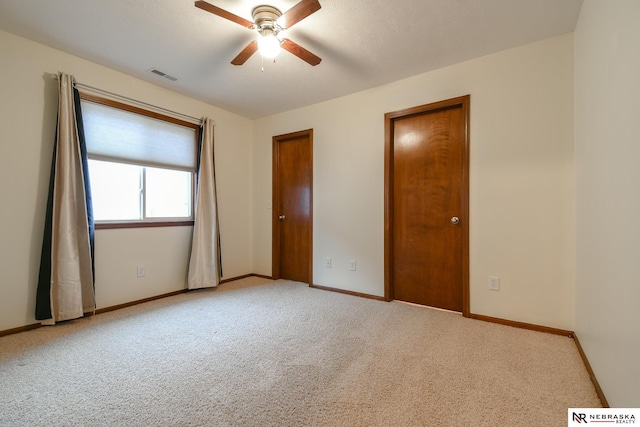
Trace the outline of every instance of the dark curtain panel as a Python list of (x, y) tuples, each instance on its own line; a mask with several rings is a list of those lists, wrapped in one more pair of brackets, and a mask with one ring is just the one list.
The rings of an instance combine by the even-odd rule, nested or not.
[(76, 120), (78, 133), (84, 182), (86, 208), (87, 210), (87, 218), (89, 230), (89, 239), (91, 259), (91, 266), (94, 290), (95, 290), (95, 270), (94, 243), (95, 225), (92, 201), (92, 196), (89, 173), (87, 149), (82, 115), (80, 95), (77, 89), (74, 89), (74, 100)]
[(57, 131), (54, 143), (47, 203), (46, 208), (45, 222), (43, 240), (36, 298), (36, 320), (44, 320), (52, 318), (50, 298), (51, 278), (51, 256), (52, 234), (52, 217), (53, 205), (56, 156), (57, 152)]

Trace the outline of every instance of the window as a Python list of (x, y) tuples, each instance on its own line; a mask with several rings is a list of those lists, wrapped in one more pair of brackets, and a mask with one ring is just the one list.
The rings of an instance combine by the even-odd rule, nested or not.
[(193, 222), (194, 183), (197, 158), (197, 141), (198, 125), (112, 101), (83, 94), (82, 99), (83, 122), (89, 160), (89, 170), (93, 201), (94, 215), (97, 227), (180, 225)]
[(172, 218), (191, 219), (192, 181), (192, 173), (188, 172), (89, 159), (90, 180), (92, 188), (94, 215), (96, 221), (129, 221), (152, 220)]

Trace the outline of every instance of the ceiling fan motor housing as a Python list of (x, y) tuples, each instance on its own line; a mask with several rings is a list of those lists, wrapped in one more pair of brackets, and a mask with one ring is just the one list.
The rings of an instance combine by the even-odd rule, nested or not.
[(264, 30), (266, 34), (271, 34), (275, 35), (283, 29), (278, 25), (276, 21), (282, 14), (280, 10), (272, 6), (266, 5), (261, 5), (253, 8), (252, 14), (257, 32), (258, 31), (262, 35)]

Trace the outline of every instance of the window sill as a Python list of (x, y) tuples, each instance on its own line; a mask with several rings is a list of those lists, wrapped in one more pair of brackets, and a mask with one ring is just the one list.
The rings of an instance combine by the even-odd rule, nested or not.
[(194, 220), (187, 220), (185, 221), (169, 221), (161, 222), (163, 221), (149, 222), (120, 222), (98, 223), (95, 224), (95, 230), (113, 229), (134, 228), (162, 227), (183, 226), (194, 226)]

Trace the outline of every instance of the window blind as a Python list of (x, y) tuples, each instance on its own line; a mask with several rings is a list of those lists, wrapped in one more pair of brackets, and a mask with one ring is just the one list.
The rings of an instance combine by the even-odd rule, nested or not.
[(195, 129), (89, 101), (83, 100), (81, 104), (88, 155), (92, 159), (180, 170), (193, 172), (196, 168), (197, 158), (197, 146)]

